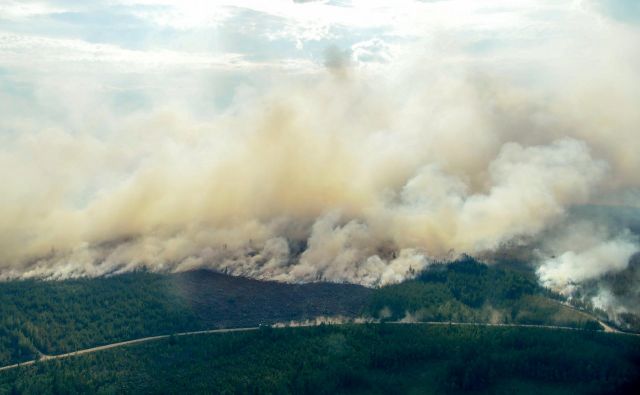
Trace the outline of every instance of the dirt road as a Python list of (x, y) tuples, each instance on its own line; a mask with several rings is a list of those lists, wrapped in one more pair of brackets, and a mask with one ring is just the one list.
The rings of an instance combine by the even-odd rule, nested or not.
[[(170, 338), (172, 336), (191, 336), (195, 335), (255, 331), (261, 329), (258, 327), (218, 329), (198, 331), (184, 332), (169, 335), (163, 335), (147, 337), (109, 344), (57, 355), (48, 355), (42, 354), (39, 359), (0, 367), (0, 371), (8, 370), (24, 366), (28, 366), (40, 361), (44, 361), (67, 358), (80, 355), (87, 354), (109, 349)], [(404, 325), (435, 325), (444, 326), (448, 325), (463, 326), (507, 327), (536, 328), (559, 330), (585, 331), (585, 329), (560, 326), (542, 325), (514, 324), (469, 323), (457, 322), (410, 322), (394, 321), (387, 324)], [(317, 323), (303, 323), (295, 324), (280, 324), (272, 326), (277, 329), (293, 326), (298, 327), (305, 327), (321, 325)], [(618, 331), (603, 324), (605, 332), (629, 335), (638, 335)], [(346, 322), (343, 324), (364, 324), (356, 322)], [(340, 325), (340, 323), (333, 323), (329, 325)]]

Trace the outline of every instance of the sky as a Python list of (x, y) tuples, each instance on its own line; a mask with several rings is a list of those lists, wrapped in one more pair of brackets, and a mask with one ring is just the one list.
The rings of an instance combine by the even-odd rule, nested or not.
[[(357, 69), (374, 69), (404, 61), (418, 51), (437, 53), (449, 52), (453, 61), (469, 57), (496, 65), (535, 83), (542, 77), (517, 69), (519, 63), (543, 60), (530, 56), (542, 47), (563, 45), (561, 41), (584, 28), (585, 19), (595, 26), (613, 21), (635, 27), (640, 19), (639, 5), (632, 0), (510, 1), (451, 0), (447, 1), (206, 1), (57, 1), (3, 0), (0, 4), (0, 83), (3, 107), (12, 115), (17, 111), (27, 114), (37, 106), (40, 114), (48, 112), (50, 117), (62, 117), (66, 109), (53, 106), (37, 95), (47, 95), (49, 91), (70, 90), (69, 94), (81, 102), (73, 105), (92, 107), (91, 99), (99, 95), (110, 100), (113, 111), (129, 112), (156, 106), (155, 102), (172, 100), (194, 112), (207, 113), (222, 110), (231, 103), (239, 88), (264, 86), (275, 81), (277, 74), (314, 74), (325, 68), (328, 54), (342, 55)], [(65, 84), (70, 78), (77, 82), (72, 87)]]
[[(5, 93), (22, 100), (23, 106), (3, 106), (16, 110), (29, 111), (37, 94), (53, 75), (74, 75), (80, 82), (73, 88), (74, 94), (92, 95), (94, 90), (113, 99), (119, 110), (128, 111), (153, 106), (153, 95), (171, 96), (175, 94), (171, 85), (198, 85), (177, 101), (196, 100), (202, 104), (188, 103), (191, 108), (206, 111), (222, 109), (229, 104), (238, 88), (243, 85), (256, 86), (270, 79), (273, 73), (317, 73), (326, 63), (327, 51), (343, 54), (358, 68), (375, 68), (406, 58), (408, 52), (419, 50), (429, 51), (429, 46), (438, 46), (437, 50), (457, 50), (456, 57), (470, 56), (512, 67), (507, 62), (529, 61), (527, 53), (581, 27), (581, 18), (598, 24), (611, 19), (624, 24), (636, 24), (640, 18), (637, 2), (631, 0), (533, 1), (460, 0), (442, 1), (190, 1), (28, 1), (3, 0), (0, 4), (0, 81)], [(153, 77), (171, 82), (164, 87), (151, 86)], [(200, 92), (202, 83), (207, 86), (206, 92)]]
[[(161, 272), (203, 267), (279, 281), (349, 281), (371, 286), (397, 282), (434, 261), (469, 253), (486, 259), (525, 248), (543, 284), (567, 294), (606, 275), (627, 271), (631, 257), (640, 249), (631, 214), (626, 220), (595, 217), (577, 206), (640, 207), (640, 111), (640, 2), (629, 0), (256, 1), (154, 1), (150, 0), (42, 1), (0, 1), (0, 279), (27, 277), (61, 278), (112, 274), (144, 267)], [(603, 287), (598, 300), (614, 304), (616, 296)]]

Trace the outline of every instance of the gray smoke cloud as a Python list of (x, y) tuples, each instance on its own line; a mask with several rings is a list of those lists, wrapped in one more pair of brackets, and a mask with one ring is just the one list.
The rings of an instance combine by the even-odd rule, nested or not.
[(408, 47), (395, 62), (371, 69), (357, 64), (357, 52), (328, 50), (327, 70), (303, 76), (277, 74), (277, 82), (262, 90), (240, 88), (226, 111), (200, 118), (162, 97), (148, 110), (122, 115), (112, 114), (98, 97), (89, 103), (98, 115), (79, 116), (82, 98), (70, 97), (73, 129), (66, 122), (42, 124), (14, 117), (5, 119), (5, 128), (21, 132), (3, 134), (0, 149), (0, 278), (100, 276), (143, 268), (158, 271), (182, 271), (205, 266), (230, 273), (280, 281), (348, 281), (372, 286), (402, 281), (435, 260), (452, 259), (461, 254), (487, 256), (517, 245), (529, 250), (542, 284), (569, 295), (581, 284), (624, 271), (640, 246), (635, 230), (610, 216), (593, 217), (572, 209), (590, 204), (639, 206), (640, 93), (639, 40), (636, 29), (603, 19), (594, 28), (592, 16), (585, 14), (552, 45), (516, 52), (507, 64), (502, 57), (473, 59), (442, 36), (424, 50), (424, 42)]
[(561, 290), (565, 293), (571, 293), (572, 288), (577, 284), (600, 278), (605, 274), (612, 274), (620, 272), (626, 269), (631, 258), (638, 250), (639, 237), (626, 230), (614, 235), (605, 229), (599, 228), (590, 223), (583, 223), (569, 225), (557, 239), (546, 240), (547, 250), (554, 255), (543, 257), (544, 264), (538, 268), (538, 275), (545, 285)]

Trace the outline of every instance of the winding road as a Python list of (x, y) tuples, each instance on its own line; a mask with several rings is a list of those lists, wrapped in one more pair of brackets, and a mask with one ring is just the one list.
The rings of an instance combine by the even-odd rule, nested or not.
[[(67, 358), (80, 355), (87, 354), (109, 349), (131, 345), (170, 338), (172, 336), (189, 336), (207, 334), (256, 331), (261, 327), (246, 327), (242, 328), (217, 329), (198, 331), (184, 332), (167, 335), (161, 335), (141, 338), (104, 345), (56, 355), (51, 355), (41, 354), (39, 359), (27, 361), (2, 367), (0, 367), (0, 372), (17, 368), (31, 365), (37, 362)], [(584, 329), (563, 326), (520, 324), (506, 324), (474, 323), (439, 321), (415, 322), (391, 321), (386, 324), (403, 325), (432, 325), (445, 326), (449, 325), (462, 326), (507, 327), (530, 328), (538, 328), (558, 330), (589, 331)], [(318, 326), (322, 324), (335, 325), (352, 324), (380, 324), (376, 322), (307, 322), (303, 323), (275, 324), (271, 328), (277, 329), (289, 327), (305, 327)], [(616, 330), (599, 321), (601, 325), (605, 328), (604, 332), (628, 335), (640, 336), (640, 334), (627, 333)]]

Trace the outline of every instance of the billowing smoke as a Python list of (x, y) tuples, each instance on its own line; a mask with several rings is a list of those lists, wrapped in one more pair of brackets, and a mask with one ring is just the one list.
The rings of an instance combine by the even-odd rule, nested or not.
[(586, 224), (569, 226), (565, 229), (566, 233), (558, 238), (547, 241), (549, 249), (554, 254), (549, 257), (545, 257), (543, 265), (538, 268), (538, 274), (543, 283), (554, 288), (560, 288), (566, 292), (570, 292), (572, 285), (599, 278), (605, 274), (620, 272), (627, 268), (630, 259), (638, 250), (638, 236), (631, 234), (628, 230), (616, 235), (610, 235), (605, 230), (597, 229), (591, 224)]
[(372, 286), (401, 281), (435, 260), (453, 259), (462, 253), (485, 256), (516, 246), (527, 248), (543, 284), (568, 294), (581, 284), (627, 270), (631, 257), (640, 249), (637, 235), (632, 228), (574, 211), (589, 204), (637, 206), (640, 187), (640, 74), (637, 30), (603, 19), (595, 28), (591, 17), (583, 14), (572, 31), (549, 48), (532, 48), (506, 67), (501, 57), (475, 59), (462, 49), (434, 44), (425, 52), (424, 43), (406, 48), (392, 61), (374, 68), (359, 65), (357, 53), (333, 47), (328, 51), (327, 69), (303, 75), (279, 76), (266, 89), (239, 88), (227, 110), (202, 117), (161, 98), (149, 109), (116, 116), (97, 104), (100, 122), (82, 121), (36, 124), (7, 118), (7, 133), (0, 136), (0, 278), (96, 276), (145, 268), (156, 271), (177, 271), (206, 267), (234, 274), (284, 281), (348, 281)]
[[(550, 227), (563, 222), (568, 206), (586, 203), (614, 172), (604, 156), (597, 157), (586, 141), (560, 132), (541, 143), (528, 144), (509, 134), (508, 139), (500, 133), (501, 118), (487, 121), (482, 98), (458, 97), (467, 115), (456, 116), (461, 109), (454, 105), (414, 114), (414, 122), (407, 124), (405, 103), (394, 109), (378, 95), (369, 100), (371, 86), (329, 79), (311, 87), (292, 88), (237, 105), (247, 106), (205, 125), (159, 113), (134, 123), (112, 140), (73, 136), (54, 130), (16, 139), (2, 157), (8, 180), (14, 182), (5, 196), (2, 247), (3, 275), (59, 277), (106, 274), (144, 267), (154, 270), (181, 270), (204, 266), (239, 274), (289, 281), (333, 280), (375, 284), (399, 281), (431, 260), (453, 258), (460, 253), (479, 254), (500, 249), (504, 245), (536, 238)], [(631, 237), (598, 245), (593, 241), (570, 239), (552, 249), (557, 256), (540, 269), (542, 280), (554, 285), (591, 278), (623, 266), (637, 244)], [(441, 101), (440, 95), (421, 97), (420, 109)], [(111, 166), (122, 169), (120, 174), (110, 171)], [(445, 87), (444, 94), (457, 87)]]

